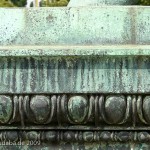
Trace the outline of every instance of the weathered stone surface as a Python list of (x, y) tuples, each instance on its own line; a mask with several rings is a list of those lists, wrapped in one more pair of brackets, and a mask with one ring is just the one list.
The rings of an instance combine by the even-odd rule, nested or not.
[(62, 8), (43, 8), (39, 9), (35, 8), (27, 9), (0, 9), (0, 16), (1, 20), (0, 27), (0, 45), (63, 45), (97, 45), (128, 44), (150, 44), (150, 25), (150, 21), (149, 17), (150, 11), (149, 7), (125, 6), (113, 6), (100, 6), (100, 7)]
[[(101, 6), (99, 7), (58, 8), (24, 9), (0, 9), (0, 81), (0, 130), (0, 141), (12, 141), (16, 142), (22, 140), (26, 145), (23, 149), (33, 149), (30, 146), (36, 144), (35, 149), (83, 149), (121, 149), (149, 149), (150, 135), (150, 119), (149, 112), (150, 106), (149, 99), (150, 88), (149, 84), (150, 80), (150, 35), (150, 19), (149, 15), (150, 11), (149, 7), (125, 6)], [(134, 4), (138, 1), (124, 1), (120, 0), (108, 1), (93, 1), (92, 3), (96, 2), (108, 4)], [(18, 145), (14, 149), (21, 149)], [(78, 5), (82, 6), (82, 0)], [(86, 5), (91, 3), (87, 1)], [(33, 143), (39, 141), (42, 143)], [(5, 149), (11, 149), (6, 146)]]
[(0, 94), (5, 93), (71, 93), (138, 93), (148, 93), (150, 89), (149, 83), (150, 79), (149, 65), (150, 61), (150, 53), (149, 46), (125, 46), (80, 46), (79, 47), (73, 46), (68, 46), (66, 47), (62, 46), (55, 47), (51, 46), (39, 47), (34, 47), (30, 46), (28, 47), (22, 46), (18, 47), (14, 46), (10, 47), (0, 46), (0, 78), (1, 79), (0, 86)]

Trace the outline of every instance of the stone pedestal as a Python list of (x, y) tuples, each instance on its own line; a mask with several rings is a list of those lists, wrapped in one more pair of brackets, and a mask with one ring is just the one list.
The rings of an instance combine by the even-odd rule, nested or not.
[(138, 0), (71, 0), (68, 5), (68, 7), (73, 7), (77, 6), (75, 7), (82, 6), (94, 6), (109, 5), (134, 5), (138, 3), (140, 1)]
[(150, 11), (149, 7), (129, 6), (93, 6), (87, 7), (42, 8), (20, 9), (0, 9), (0, 80), (0, 141), (3, 149), (36, 149), (59, 149), (63, 150), (72, 149), (76, 150), (93, 149), (117, 149), (121, 150), (126, 149), (149, 149), (150, 135), (150, 67), (150, 16), (149, 18)]

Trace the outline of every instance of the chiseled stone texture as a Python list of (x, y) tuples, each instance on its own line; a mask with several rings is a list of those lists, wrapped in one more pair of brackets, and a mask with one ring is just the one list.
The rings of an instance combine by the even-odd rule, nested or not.
[(93, 7), (55, 8), (45, 8), (15, 9), (0, 9), (0, 16), (1, 20), (0, 25), (0, 45), (97, 45), (128, 44), (150, 44), (150, 16), (149, 18), (150, 11), (150, 7), (136, 6), (102, 6), (98, 7)]

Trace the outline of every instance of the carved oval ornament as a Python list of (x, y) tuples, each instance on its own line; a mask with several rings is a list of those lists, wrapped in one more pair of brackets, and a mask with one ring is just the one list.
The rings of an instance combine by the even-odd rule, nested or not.
[(105, 107), (105, 111), (106, 117), (109, 122), (113, 124), (116, 124), (122, 121), (124, 118), (126, 110), (126, 102), (124, 97), (122, 96), (111, 96), (106, 98)]
[(3, 124), (8, 122), (10, 120), (12, 113), (13, 109), (12, 102), (11, 98), (8, 96), (1, 95), (0, 98), (0, 123), (4, 123)]
[(30, 108), (35, 118), (32, 118), (36, 120), (36, 123), (40, 123), (38, 124), (44, 123), (47, 119), (50, 112), (50, 105), (49, 98), (45, 96), (41, 96), (37, 95), (39, 96), (35, 96), (31, 99), (30, 104)]
[(85, 98), (81, 96), (74, 96), (70, 98), (68, 102), (68, 107), (69, 115), (71, 119), (74, 123), (82, 123), (85, 119), (87, 115), (88, 111), (88, 100)]
[(144, 117), (148, 124), (150, 124), (150, 96), (146, 96), (144, 100), (143, 101), (143, 111)]

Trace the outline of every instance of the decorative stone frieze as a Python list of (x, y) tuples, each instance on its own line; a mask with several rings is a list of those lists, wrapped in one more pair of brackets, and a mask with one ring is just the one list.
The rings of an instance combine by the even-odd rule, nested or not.
[(51, 95), (42, 95), (10, 95), (12, 96), (4, 95), (0, 95), (0, 124), (2, 125), (6, 124), (13, 125), (18, 123), (17, 127), (23, 127), (31, 125), (37, 126), (42, 125), (50, 127), (56, 126), (61, 127), (71, 126), (76, 128), (77, 125), (90, 126), (94, 128), (103, 128), (104, 125), (111, 129), (118, 126), (123, 128), (125, 127), (138, 129), (140, 125), (143, 127), (149, 127), (150, 123), (149, 109), (150, 109), (150, 95), (118, 95), (82, 94), (65, 94)]
[[(149, 7), (141, 6), (113, 6), (116, 5), (136, 5), (139, 0), (95, 0), (91, 1), (87, 0), (71, 0), (68, 7), (58, 8), (2, 9), (0, 9), (0, 145), (5, 142), (1, 149), (11, 149), (7, 145), (15, 144), (15, 149), (20, 149), (19, 141), (23, 143), (21, 149), (37, 150), (40, 149), (78, 150), (97, 149), (95, 150), (108, 149), (129, 150), (138, 149), (150, 149), (150, 67), (150, 11)], [(83, 6), (81, 7), (72, 7), (74, 6)]]

